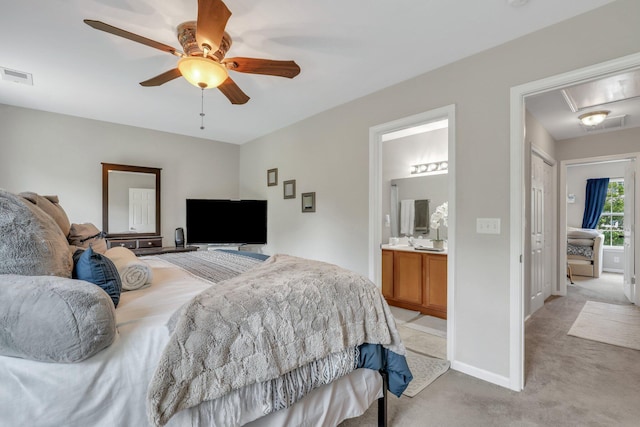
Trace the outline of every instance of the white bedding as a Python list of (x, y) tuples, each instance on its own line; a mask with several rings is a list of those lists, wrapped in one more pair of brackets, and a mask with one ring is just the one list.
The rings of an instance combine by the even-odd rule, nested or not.
[[(50, 364), (0, 356), (0, 426), (67, 426), (71, 427), (102, 426), (147, 426), (146, 405), (147, 388), (160, 355), (169, 337), (165, 324), (173, 312), (184, 303), (203, 290), (213, 285), (155, 257), (144, 257), (153, 269), (153, 282), (149, 288), (123, 293), (116, 311), (118, 336), (112, 345), (95, 356), (76, 364)], [(359, 369), (334, 383), (317, 390), (290, 408), (256, 420), (255, 425), (335, 425), (343, 419), (361, 415), (381, 393), (381, 380), (377, 372), (365, 369)], [(203, 405), (178, 413), (167, 425), (174, 426), (216, 425), (212, 421), (213, 414), (221, 415), (212, 405)], [(317, 422), (316, 412), (322, 413), (329, 404), (333, 409)], [(258, 414), (247, 413), (249, 420)]]

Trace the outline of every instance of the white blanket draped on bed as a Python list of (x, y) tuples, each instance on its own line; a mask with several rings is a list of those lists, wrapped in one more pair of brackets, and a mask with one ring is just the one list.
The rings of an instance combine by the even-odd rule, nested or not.
[[(364, 277), (334, 265), (283, 255), (275, 255), (261, 265), (200, 294), (183, 307), (172, 319), (173, 333), (161, 357), (149, 389), (148, 408), (151, 421), (157, 425), (163, 425), (177, 412), (254, 383), (274, 379), (294, 369), (349, 347), (366, 343), (381, 344), (400, 355), (405, 353), (394, 325), (391, 314), (377, 287)], [(219, 348), (230, 348), (227, 352), (215, 351)]]

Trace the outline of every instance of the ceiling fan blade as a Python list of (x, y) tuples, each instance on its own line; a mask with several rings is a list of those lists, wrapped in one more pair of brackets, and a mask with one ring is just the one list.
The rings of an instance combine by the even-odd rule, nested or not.
[(245, 104), (251, 98), (245, 94), (229, 76), (218, 88), (230, 101), (233, 104)]
[(300, 67), (293, 61), (287, 61), (260, 59), (254, 58), (236, 57), (225, 59), (223, 62), (228, 69), (245, 73), (269, 75), (291, 78), (297, 76), (300, 72)]
[(208, 45), (212, 53), (217, 51), (220, 47), (221, 42), (227, 22), (231, 15), (231, 13), (225, 4), (220, 0), (198, 0), (198, 11), (196, 31), (196, 38), (199, 48), (204, 45)]
[(159, 86), (170, 81), (174, 79), (183, 76), (177, 67), (145, 81), (144, 81), (139, 84), (146, 87)]
[(99, 30), (125, 38), (148, 46), (178, 56), (183, 56), (182, 52), (177, 51), (175, 48), (127, 31), (110, 25), (100, 21), (84, 19), (84, 22), (93, 28)]

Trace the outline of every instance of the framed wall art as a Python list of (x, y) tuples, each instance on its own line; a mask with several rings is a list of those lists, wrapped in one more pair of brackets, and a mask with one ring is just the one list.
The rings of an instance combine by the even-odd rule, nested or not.
[(279, 169), (275, 168), (273, 169), (269, 169), (267, 172), (267, 185), (270, 186), (277, 186), (278, 184), (278, 170)]
[(315, 212), (316, 209), (315, 192), (311, 192), (307, 193), (303, 193), (301, 194), (302, 206), (302, 212)]
[(294, 180), (283, 181), (283, 191), (284, 199), (292, 199), (296, 198), (296, 181)]

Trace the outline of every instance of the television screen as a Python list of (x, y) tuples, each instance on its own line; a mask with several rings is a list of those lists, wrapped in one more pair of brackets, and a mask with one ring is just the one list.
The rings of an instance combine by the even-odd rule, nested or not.
[(231, 200), (209, 199), (186, 199), (186, 235), (188, 244), (267, 244), (267, 200)]

